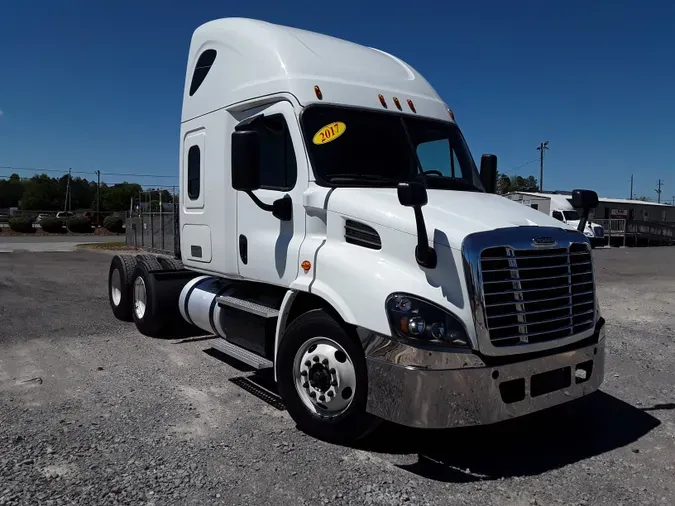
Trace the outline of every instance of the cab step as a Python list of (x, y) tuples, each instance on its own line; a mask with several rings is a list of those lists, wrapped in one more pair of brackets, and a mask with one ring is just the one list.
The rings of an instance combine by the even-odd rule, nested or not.
[(252, 301), (230, 296), (221, 296), (217, 298), (217, 303), (222, 306), (226, 306), (256, 315), (265, 318), (274, 318), (278, 317), (279, 313), (277, 309), (260, 304)]
[(212, 345), (213, 348), (258, 370), (272, 368), (273, 364), (271, 361), (264, 358), (222, 338), (217, 338)]

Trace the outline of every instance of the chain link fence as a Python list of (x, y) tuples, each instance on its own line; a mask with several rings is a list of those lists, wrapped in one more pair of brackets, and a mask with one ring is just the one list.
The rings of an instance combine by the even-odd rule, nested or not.
[(164, 254), (174, 255), (179, 251), (178, 244), (178, 206), (175, 191), (171, 196), (171, 202), (163, 202), (161, 194), (157, 189), (141, 193), (138, 200), (132, 200), (130, 209), (127, 213), (125, 222), (126, 236), (126, 245)]

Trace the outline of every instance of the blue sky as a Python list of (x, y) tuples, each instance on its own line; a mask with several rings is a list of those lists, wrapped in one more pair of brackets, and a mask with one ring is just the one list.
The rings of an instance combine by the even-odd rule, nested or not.
[[(484, 151), (499, 155), (499, 169), (510, 174), (539, 175), (538, 162), (510, 170), (538, 157), (537, 144), (549, 139), (544, 178), (544, 189), (594, 188), (603, 196), (628, 197), (630, 174), (635, 174), (634, 194), (654, 197), (658, 178), (664, 179), (663, 200), (672, 200), (675, 188), (675, 3), (664, 1), (620, 1), (512, 2), (371, 1), (295, 2), (252, 1), (232, 3), (220, 1), (119, 0), (115, 2), (60, 0), (6, 2), (0, 11), (0, 166), (128, 173), (174, 176), (155, 178), (106, 175), (102, 178), (112, 183), (125, 179), (147, 184), (172, 184), (177, 182), (180, 110), (188, 46), (192, 31), (203, 22), (219, 17), (246, 16), (329, 34), (389, 51), (411, 64), (427, 78), (454, 111), (477, 162)], [(0, 177), (14, 171), (2, 167)]]

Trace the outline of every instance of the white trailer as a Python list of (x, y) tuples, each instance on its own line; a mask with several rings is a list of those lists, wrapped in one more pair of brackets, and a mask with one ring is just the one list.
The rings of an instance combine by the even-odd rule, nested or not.
[[(437, 428), (494, 423), (582, 397), (598, 389), (604, 378), (605, 328), (597, 300), (589, 239), (550, 217), (496, 195), (496, 156), (483, 154), (479, 173), (452, 112), (418, 71), (390, 54), (327, 36), (253, 20), (235, 18), (210, 21), (194, 31), (188, 57), (180, 134), (180, 241), (175, 258), (150, 255), (115, 255), (110, 266), (109, 289), (112, 311), (121, 320), (133, 320), (141, 334), (167, 336), (181, 320), (217, 336), (216, 348), (257, 369), (271, 368), (287, 410), (300, 428), (320, 438), (352, 441), (368, 433), (383, 419), (414, 427)], [(594, 191), (576, 190), (575, 202), (587, 211), (598, 202)]]

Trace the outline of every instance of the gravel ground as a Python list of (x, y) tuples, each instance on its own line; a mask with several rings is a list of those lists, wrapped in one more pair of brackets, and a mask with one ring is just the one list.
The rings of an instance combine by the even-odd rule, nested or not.
[[(601, 301), (609, 332), (607, 374), (601, 392), (581, 402), (524, 419), (490, 427), (428, 432), (385, 425), (359, 448), (338, 447), (312, 439), (297, 430), (286, 412), (250, 392), (252, 372), (241, 370), (211, 351), (208, 338), (196, 337), (179, 340), (151, 340), (138, 334), (133, 325), (116, 322), (109, 309), (106, 288), (109, 254), (96, 252), (0, 254), (0, 505), (217, 504), (248, 505), (427, 505), (448, 504), (486, 506), (675, 504), (675, 314), (675, 265), (672, 248), (595, 251)], [(269, 378), (253, 376), (255, 382), (266, 386)]]

